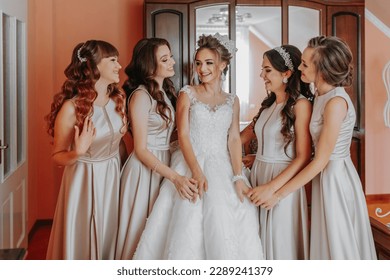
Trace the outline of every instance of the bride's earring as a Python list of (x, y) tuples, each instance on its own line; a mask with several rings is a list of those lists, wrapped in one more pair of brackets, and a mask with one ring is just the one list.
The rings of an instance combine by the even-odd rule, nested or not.
[(288, 83), (288, 78), (286, 77), (284, 77), (282, 81), (285, 85), (286, 84)]
[(221, 80), (224, 81), (226, 80), (226, 74), (223, 72), (221, 72)]

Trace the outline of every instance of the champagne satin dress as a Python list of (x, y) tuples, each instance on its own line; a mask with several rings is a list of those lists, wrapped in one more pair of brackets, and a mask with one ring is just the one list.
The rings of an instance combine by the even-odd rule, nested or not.
[(47, 253), (47, 259), (66, 259), (77, 260), (100, 259), (114, 259), (115, 241), (118, 224), (118, 206), (120, 175), (119, 143), (123, 135), (121, 131), (124, 125), (122, 118), (115, 110), (116, 104), (111, 98), (104, 107), (93, 106), (94, 111), (92, 116), (92, 120), (96, 129), (96, 137), (85, 155), (81, 157), (73, 164), (65, 167), (54, 217)]

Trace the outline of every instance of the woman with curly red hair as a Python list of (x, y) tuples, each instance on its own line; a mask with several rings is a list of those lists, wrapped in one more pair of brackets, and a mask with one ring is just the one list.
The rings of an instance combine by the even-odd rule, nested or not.
[(122, 137), (126, 131), (125, 96), (118, 88), (120, 65), (118, 61), (118, 50), (108, 42), (96, 40), (90, 40), (84, 43), (80, 43), (74, 48), (70, 63), (65, 71), (66, 79), (60, 92), (54, 96), (50, 112), (45, 118), (48, 124), (48, 132), (54, 139), (54, 145), (52, 157), (55, 163), (65, 167), (55, 213), (47, 254), (47, 259), (114, 259), (115, 239), (117, 231), (119, 186), (120, 178), (120, 163), (119, 148)]

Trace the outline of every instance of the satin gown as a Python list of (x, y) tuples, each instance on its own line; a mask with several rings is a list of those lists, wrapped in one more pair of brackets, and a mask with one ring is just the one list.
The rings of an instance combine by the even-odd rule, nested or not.
[(47, 253), (47, 259), (66, 259), (77, 260), (100, 259), (114, 259), (115, 241), (118, 224), (118, 206), (120, 175), (119, 143), (123, 135), (121, 131), (124, 125), (122, 118), (115, 110), (116, 104), (111, 98), (105, 106), (93, 106), (94, 111), (91, 119), (96, 129), (96, 136), (84, 157), (79, 158), (77, 162), (64, 168), (63, 176), (54, 217)]
[[(161, 175), (147, 167), (139, 160), (133, 151), (127, 160), (123, 168), (121, 176), (120, 207), (120, 218), (116, 248), (115, 259), (132, 259), (143, 230), (147, 219), (151, 212), (156, 199), (159, 193), (161, 182), (163, 178)], [(147, 149), (163, 163), (169, 166), (170, 160), (170, 140), (172, 132), (174, 128), (174, 110), (168, 97), (164, 94), (165, 100), (171, 111), (171, 122), (167, 125), (164, 119), (156, 112), (157, 101), (150, 96), (145, 87), (141, 86), (137, 89), (143, 90), (150, 98), (152, 106), (149, 113), (148, 122)]]
[[(259, 233), (258, 212), (256, 207), (245, 198), (244, 203), (240, 202), (232, 182), (233, 172), (227, 144), (228, 136), (228, 131), (232, 123), (234, 95), (230, 94), (226, 96), (226, 102), (213, 108), (197, 100), (189, 87), (184, 87), (180, 94), (187, 94), (191, 102), (189, 119), (190, 125), (190, 139), (194, 153), (201, 168), (208, 181), (208, 190), (200, 201), (199, 198), (195, 203), (181, 199), (172, 183), (164, 179), (160, 192), (139, 243), (134, 259), (229, 259), (262, 259), (262, 248)], [(172, 156), (171, 167), (180, 174), (191, 177), (192, 175), (181, 151), (177, 150)]]
[[(309, 237), (308, 214), (306, 195), (304, 186), (282, 200), (273, 208), (270, 211), (260, 207), (260, 216), (259, 214), (261, 238), (266, 260), (286, 260), (309, 259)], [(255, 125), (255, 131), (258, 141), (258, 148), (255, 161), (251, 169), (251, 182), (252, 186), (256, 186), (266, 184), (281, 173), (288, 167), (295, 155), (295, 142), (291, 142), (287, 148), (287, 156), (284, 150), (285, 142), (281, 133), (282, 121), (281, 112), (285, 103), (278, 103), (274, 102), (269, 108), (263, 110)], [(298, 99), (304, 98), (302, 95)]]
[(323, 95), (315, 97), (312, 116), (310, 124), (310, 130), (315, 147), (318, 143), (324, 120), (323, 115), (325, 107), (329, 100), (335, 97), (341, 97), (347, 102), (348, 108), (347, 114), (342, 124), (335, 147), (325, 168), (312, 180), (312, 205), (310, 259), (329, 259), (334, 260), (339, 259), (343, 260), (356, 259), (376, 259), (376, 255), (365, 198), (360, 180), (350, 156), (350, 150), (351, 140), (356, 118), (355, 110), (349, 96), (343, 88), (338, 87)]

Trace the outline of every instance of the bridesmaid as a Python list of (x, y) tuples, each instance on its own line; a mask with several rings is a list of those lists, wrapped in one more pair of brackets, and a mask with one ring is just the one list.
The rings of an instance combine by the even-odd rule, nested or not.
[(172, 56), (169, 43), (165, 39), (155, 38), (141, 39), (134, 48), (131, 62), (125, 69), (128, 79), (123, 86), (128, 97), (128, 117), (130, 121), (130, 128), (134, 141), (134, 150), (127, 160), (122, 171), (121, 180), (119, 228), (116, 245), (115, 259), (132, 259), (147, 219), (152, 209), (159, 192), (160, 185), (164, 177), (168, 179), (178, 188), (182, 187), (195, 189), (193, 182), (169, 168), (170, 158), (170, 139), (175, 126), (175, 117), (174, 105), (176, 100), (175, 91), (172, 81), (168, 79), (175, 74), (174, 67), (175, 62)]
[(122, 137), (126, 131), (125, 96), (117, 87), (121, 66), (118, 62), (118, 50), (106, 41), (90, 40), (75, 47), (72, 54), (71, 62), (65, 71), (66, 79), (62, 87), (62, 91), (54, 96), (54, 100), (51, 106), (51, 111), (45, 118), (48, 124), (48, 133), (54, 137), (54, 149), (52, 157), (56, 164), (65, 166), (47, 252), (47, 259), (114, 259), (115, 237), (117, 232), (120, 167), (119, 147)]
[[(255, 187), (249, 191), (247, 195), (255, 205), (259, 206), (259, 198), (268, 198), (296, 174), (310, 161), (311, 151), (311, 140), (309, 130), (309, 124), (312, 107), (311, 103), (302, 93), (310, 97), (308, 84), (301, 82), (298, 67), (301, 62), (301, 52), (293, 45), (284, 45), (264, 52), (263, 59), (261, 77), (269, 94), (263, 101), (259, 112), (252, 123), (240, 134), (243, 142), (249, 141), (256, 135), (258, 142), (258, 148), (256, 158), (251, 169), (251, 184)], [(260, 208), (260, 228), (261, 238), (266, 259), (271, 260), (285, 259), (290, 260), (309, 259), (309, 242), (307, 202), (304, 188), (300, 188), (287, 198), (280, 202), (278, 206), (270, 210)]]
[(374, 245), (365, 198), (360, 180), (350, 157), (350, 145), (356, 118), (355, 110), (349, 96), (343, 87), (351, 86), (353, 73), (352, 62), (352, 54), (347, 43), (336, 37), (317, 36), (311, 39), (303, 53), (300, 68), (302, 74), (301, 78), (304, 82), (313, 83), (316, 89), (316, 93), (310, 125), (310, 130), (315, 148), (315, 157), (305, 168), (279, 190), (267, 201), (259, 201), (263, 208), (270, 209), (276, 205), (278, 201), (288, 199), (290, 194), (308, 182), (312, 180), (312, 203), (311, 228), (310, 259), (324, 259), (328, 260), (341, 259), (376, 259), (376, 255)]

